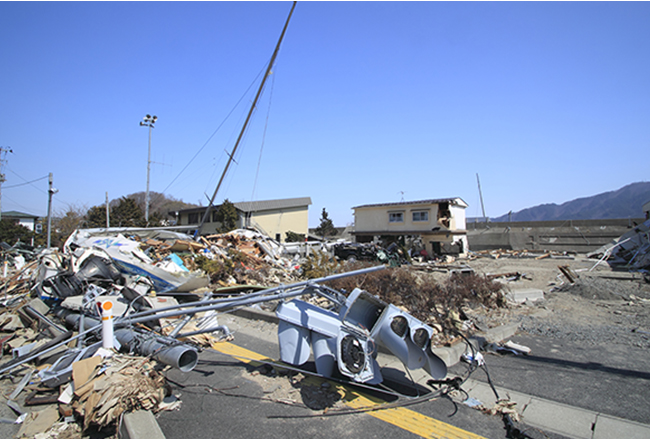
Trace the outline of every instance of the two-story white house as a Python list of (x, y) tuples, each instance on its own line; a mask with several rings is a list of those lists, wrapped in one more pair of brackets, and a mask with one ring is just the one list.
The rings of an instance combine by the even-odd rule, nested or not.
[(371, 204), (354, 207), (355, 225), (353, 233), (357, 242), (371, 242), (380, 236), (420, 236), (429, 255), (467, 255), (468, 249), (465, 209), (469, 206), (460, 198), (435, 199), (416, 201), (391, 203)]

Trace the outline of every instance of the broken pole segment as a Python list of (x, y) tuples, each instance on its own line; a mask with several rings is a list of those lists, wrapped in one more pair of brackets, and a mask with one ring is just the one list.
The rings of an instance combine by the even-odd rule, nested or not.
[(113, 349), (114, 345), (113, 339), (114, 337), (113, 325), (112, 304), (111, 300), (108, 300), (100, 304), (101, 309), (102, 313), (102, 347), (105, 349)]

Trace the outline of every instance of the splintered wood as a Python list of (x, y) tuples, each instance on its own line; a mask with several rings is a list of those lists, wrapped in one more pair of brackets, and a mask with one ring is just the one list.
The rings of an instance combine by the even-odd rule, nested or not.
[(84, 417), (84, 430), (91, 424), (103, 427), (115, 422), (122, 413), (142, 409), (156, 412), (165, 396), (165, 377), (154, 368), (155, 363), (147, 358), (122, 355), (115, 355), (94, 366), (91, 370), (78, 366), (81, 382), (87, 374), (85, 382), (77, 384), (77, 376), (74, 377), (76, 398), (72, 401), (72, 407), (79, 415)]

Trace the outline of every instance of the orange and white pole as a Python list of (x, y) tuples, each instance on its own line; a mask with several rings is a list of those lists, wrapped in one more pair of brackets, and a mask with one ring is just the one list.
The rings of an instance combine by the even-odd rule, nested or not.
[(101, 304), (102, 316), (102, 347), (105, 349), (114, 349), (114, 334), (113, 321), (112, 308), (113, 306), (111, 301), (107, 300)]

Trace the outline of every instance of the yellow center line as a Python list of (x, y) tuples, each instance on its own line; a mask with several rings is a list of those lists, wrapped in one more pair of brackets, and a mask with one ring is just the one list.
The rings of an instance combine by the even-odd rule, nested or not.
[[(483, 437), (456, 427), (406, 408), (399, 407), (370, 411), (364, 413), (425, 438), (440, 439), (484, 439)], [(335, 384), (336, 388), (342, 397), (342, 401), (349, 407), (353, 409), (375, 407), (386, 403), (380, 399), (363, 393), (341, 384)], [(245, 363), (266, 362), (275, 362), (275, 360), (257, 353), (227, 342), (212, 344), (213, 349), (233, 357)]]

